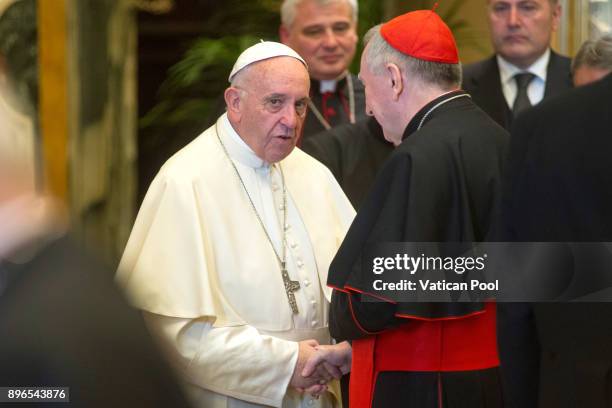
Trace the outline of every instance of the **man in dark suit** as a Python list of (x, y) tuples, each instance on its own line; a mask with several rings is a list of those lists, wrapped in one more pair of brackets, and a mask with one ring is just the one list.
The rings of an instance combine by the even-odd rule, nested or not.
[[(608, 243), (612, 241), (612, 162), (609, 157), (612, 150), (610, 131), (612, 127), (612, 74), (603, 79), (576, 89), (524, 113), (514, 122), (504, 187), (502, 212), (504, 224), (502, 240), (526, 242), (591, 242), (584, 250), (577, 250), (574, 244), (567, 264), (574, 268), (572, 285), (599, 277), (609, 277), (612, 254)], [(612, 306), (610, 288), (600, 287), (597, 300), (604, 303), (583, 303), (498, 304), (498, 335), (502, 374), (507, 407), (544, 408), (609, 407), (612, 401), (612, 349)]]
[(474, 102), (503, 127), (510, 129), (513, 117), (520, 111), (538, 103), (544, 99), (571, 88), (570, 59), (556, 53), (550, 49), (551, 34), (556, 30), (561, 14), (561, 7), (558, 0), (488, 0), (488, 17), (495, 53), (492, 57), (465, 67), (464, 72), (463, 88), (472, 96)]

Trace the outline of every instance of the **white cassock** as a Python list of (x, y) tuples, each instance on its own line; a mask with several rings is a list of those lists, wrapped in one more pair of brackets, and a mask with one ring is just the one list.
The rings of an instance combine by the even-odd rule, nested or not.
[[(331, 291), (326, 285), (328, 268), (354, 216), (354, 210), (327, 168), (297, 148), (279, 164), (268, 165), (256, 156), (232, 128), (227, 116), (223, 114), (216, 124), (170, 159), (159, 172), (146, 195), (120, 264), (117, 279), (135, 306), (143, 310), (147, 322), (161, 337), (173, 361), (185, 378), (188, 392), (198, 407), (340, 407), (337, 383), (319, 400), (299, 394), (288, 387), (298, 356), (298, 340), (315, 339), (322, 344), (329, 344), (328, 309)], [(294, 315), (289, 305), (276, 255), (230, 162), (216, 136), (216, 129), (236, 166), (277, 251), (281, 255), (283, 229), (287, 242), (287, 267), (291, 280), (298, 281), (301, 287), (295, 294), (300, 314)], [(287, 193), (287, 223), (283, 227), (282, 167)]]

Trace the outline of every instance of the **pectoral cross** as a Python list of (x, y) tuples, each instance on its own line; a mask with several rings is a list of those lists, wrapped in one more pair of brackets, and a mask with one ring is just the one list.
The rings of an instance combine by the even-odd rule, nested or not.
[(281, 268), (282, 268), (281, 272), (286, 292), (290, 306), (292, 310), (293, 314), (298, 314), (299, 312), (294, 292), (300, 289), (300, 283), (297, 281), (292, 281), (290, 278), (285, 265), (285, 262), (282, 262)]

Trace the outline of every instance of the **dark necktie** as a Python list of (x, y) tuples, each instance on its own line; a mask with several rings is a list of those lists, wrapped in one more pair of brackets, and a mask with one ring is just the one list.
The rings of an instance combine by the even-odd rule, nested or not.
[(514, 101), (512, 110), (515, 117), (519, 112), (532, 106), (528, 96), (527, 90), (530, 83), (535, 77), (535, 75), (531, 73), (519, 73), (514, 76), (517, 86), (517, 95)]

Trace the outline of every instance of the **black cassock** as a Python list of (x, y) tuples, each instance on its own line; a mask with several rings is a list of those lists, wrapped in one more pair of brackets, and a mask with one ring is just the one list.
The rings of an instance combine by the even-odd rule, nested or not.
[(311, 155), (328, 167), (355, 208), (359, 208), (373, 183), (379, 170), (394, 148), (393, 144), (385, 140), (380, 126), (373, 117), (353, 124), (344, 124), (313, 136), (304, 140), (302, 148), (305, 152)]
[(404, 134), (404, 139), (385, 163), (356, 217), (330, 268), (328, 284), (334, 288), (330, 313), (330, 331), (335, 338), (353, 340), (353, 367), (351, 375), (351, 407), (395, 407), (501, 407), (495, 332), (495, 306), (490, 303), (395, 303), (361, 301), (368, 291), (366, 271), (361, 269), (361, 255), (368, 244), (386, 242), (477, 242), (484, 241), (495, 217), (500, 195), (500, 181), (503, 156), (508, 137), (507, 132), (476, 107), (465, 92), (457, 91), (443, 95), (426, 105), (410, 122)]
[[(508, 241), (541, 242), (591, 242), (587, 261), (581, 261), (586, 251), (573, 249), (568, 252), (567, 266), (574, 269), (573, 285), (587, 283), (598, 274), (612, 275), (609, 265), (602, 270), (600, 266), (610, 262), (612, 235), (612, 74), (594, 84), (575, 89), (539, 105), (519, 116), (513, 127), (503, 194), (503, 227), (500, 239)], [(612, 407), (612, 295), (609, 288), (601, 288), (600, 302), (520, 304), (502, 304), (499, 309), (499, 343), (506, 406), (512, 408), (553, 408)], [(594, 252), (598, 245), (603, 250)]]

